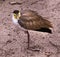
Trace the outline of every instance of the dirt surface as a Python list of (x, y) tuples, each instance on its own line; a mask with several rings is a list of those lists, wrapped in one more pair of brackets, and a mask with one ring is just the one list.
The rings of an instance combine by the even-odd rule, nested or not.
[[(60, 57), (60, 0), (6, 0), (4, 1), (0, 0), (0, 57)], [(20, 30), (18, 32), (18, 27), (17, 29), (16, 25), (14, 25), (11, 19), (11, 15), (14, 10), (15, 10), (17, 9), (21, 11), (25, 10), (26, 9), (31, 9), (36, 11), (42, 16), (46, 19), (50, 21), (51, 21), (51, 22), (53, 25), (52, 34), (50, 34), (44, 35), (40, 33), (42, 32), (30, 31), (29, 30), (30, 36), (30, 46), (36, 48), (34, 47), (38, 47), (35, 49), (39, 49), (39, 51), (29, 50), (27, 50), (27, 44), (28, 46), (27, 39), (27, 34)], [(11, 2), (20, 2), (16, 4), (11, 4)]]

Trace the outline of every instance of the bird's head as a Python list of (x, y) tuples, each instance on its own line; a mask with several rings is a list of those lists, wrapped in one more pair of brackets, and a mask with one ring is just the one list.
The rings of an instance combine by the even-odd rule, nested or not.
[(13, 18), (18, 20), (21, 15), (21, 14), (19, 10), (14, 10), (13, 13)]

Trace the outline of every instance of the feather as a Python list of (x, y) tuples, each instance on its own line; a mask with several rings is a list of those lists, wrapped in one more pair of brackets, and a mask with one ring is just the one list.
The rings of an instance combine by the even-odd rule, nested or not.
[(45, 19), (43, 19), (43, 17), (39, 15), (37, 15), (39, 14), (34, 11), (30, 10), (28, 11), (26, 11), (23, 13), (18, 21), (18, 22), (21, 26), (22, 27), (26, 28), (24, 29), (35, 30), (40, 30), (42, 28), (47, 28), (48, 29), (53, 27), (50, 21), (49, 21)]

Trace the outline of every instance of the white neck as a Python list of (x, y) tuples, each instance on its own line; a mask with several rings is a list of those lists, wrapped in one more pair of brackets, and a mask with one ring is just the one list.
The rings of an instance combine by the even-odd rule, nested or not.
[(18, 19), (15, 19), (13, 15), (12, 16), (12, 20), (14, 24), (18, 24)]

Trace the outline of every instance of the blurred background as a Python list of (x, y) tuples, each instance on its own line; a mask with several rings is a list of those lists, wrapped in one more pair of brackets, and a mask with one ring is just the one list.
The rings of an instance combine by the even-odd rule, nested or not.
[[(53, 57), (60, 57), (60, 0), (0, 0), (0, 57), (50, 57), (48, 56)], [(27, 33), (26, 35), (23, 31), (19, 30), (21, 31), (17, 31), (18, 28), (14, 25), (11, 18), (13, 17), (11, 16), (13, 11), (15, 10), (19, 10), (23, 12), (23, 10), (27, 10), (25, 9), (30, 9), (38, 12), (40, 14), (38, 15), (44, 16), (42, 17), (48, 20), (51, 21), (52, 25), (53, 23), (53, 30), (52, 28), (53, 33), (51, 34), (47, 34), (49, 35), (44, 36), (39, 32), (33, 31), (29, 31), (30, 35), (30, 43), (31, 41), (30, 45), (33, 46), (39, 46), (40, 50), (39, 52), (29, 50), (25, 49), (27, 48)]]

